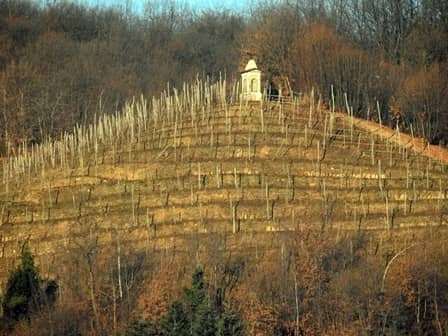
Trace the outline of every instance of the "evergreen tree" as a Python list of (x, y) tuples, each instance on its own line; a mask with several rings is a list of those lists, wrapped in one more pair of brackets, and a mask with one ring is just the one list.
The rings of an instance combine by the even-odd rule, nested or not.
[(205, 286), (203, 278), (204, 273), (201, 268), (196, 268), (192, 276), (192, 283), (190, 288), (184, 288), (184, 295), (190, 312), (194, 315), (197, 309), (200, 305), (204, 304), (205, 300)]
[(225, 310), (217, 321), (216, 326), (216, 336), (241, 336), (245, 335), (244, 330), (244, 325), (236, 314), (229, 310)]
[(195, 313), (192, 317), (191, 322), (191, 335), (196, 336), (214, 336), (216, 332), (215, 322), (216, 320), (216, 312), (209, 306), (207, 302), (204, 302), (198, 306)]
[(176, 300), (170, 307), (166, 315), (162, 321), (162, 330), (164, 336), (186, 336), (190, 334), (189, 331), (190, 331), (188, 317), (184, 310), (184, 309), (181, 303)]
[(40, 276), (37, 268), (34, 263), (33, 257), (27, 243), (23, 247), (21, 257), (21, 263), (9, 276), (2, 305), (4, 316), (7, 320), (14, 321), (20, 320), (29, 317), (32, 312), (44, 306), (53, 304), (56, 299), (56, 294), (58, 287), (56, 281), (47, 281), (45, 290), (41, 287), (44, 283)]
[(215, 334), (215, 311), (211, 308), (207, 299), (206, 298), (206, 284), (204, 281), (204, 271), (200, 268), (196, 268), (192, 276), (192, 282), (191, 287), (184, 288), (184, 295), (187, 308), (188, 316), (190, 327), (190, 335), (195, 336), (206, 336)]
[[(219, 309), (211, 305), (206, 295), (206, 291), (207, 285), (204, 281), (204, 273), (202, 269), (198, 268), (193, 273), (191, 286), (184, 289), (183, 301), (176, 301), (171, 305), (167, 314), (162, 321), (162, 330), (161, 334), (164, 336), (229, 336), (231, 335), (240, 336), (244, 335), (244, 327), (237, 315), (230, 311), (226, 310), (221, 314)], [(136, 333), (128, 335), (132, 336), (151, 335), (153, 334)]]
[(158, 329), (156, 325), (152, 323), (136, 319), (134, 319), (129, 326), (126, 331), (125, 336), (159, 336), (164, 335)]
[(5, 318), (15, 320), (19, 320), (28, 317), (31, 312), (38, 307), (41, 301), (40, 279), (38, 271), (36, 267), (30, 250), (27, 244), (25, 244), (22, 250), (21, 263), (11, 274), (8, 279), (5, 293), (2, 305)]

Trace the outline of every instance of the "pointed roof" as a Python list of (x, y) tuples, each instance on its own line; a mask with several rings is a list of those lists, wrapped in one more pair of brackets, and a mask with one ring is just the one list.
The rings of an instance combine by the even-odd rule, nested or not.
[(254, 59), (250, 59), (247, 64), (245, 68), (241, 73), (242, 74), (253, 71), (261, 72), (258, 68), (256, 63)]
[(258, 69), (256, 63), (254, 59), (250, 59), (247, 64), (245, 68), (245, 71), (249, 71), (253, 70)]

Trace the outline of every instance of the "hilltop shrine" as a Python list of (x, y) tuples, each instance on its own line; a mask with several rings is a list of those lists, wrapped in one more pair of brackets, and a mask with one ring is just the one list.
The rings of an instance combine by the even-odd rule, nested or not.
[(261, 101), (262, 97), (261, 88), (261, 76), (262, 72), (258, 68), (255, 60), (251, 59), (247, 64), (244, 71), (241, 73), (242, 85), (242, 98), (246, 100), (255, 101)]

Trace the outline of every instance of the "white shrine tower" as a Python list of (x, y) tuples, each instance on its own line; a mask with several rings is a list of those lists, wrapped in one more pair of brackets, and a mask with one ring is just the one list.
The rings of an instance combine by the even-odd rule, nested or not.
[(262, 97), (261, 88), (261, 71), (257, 67), (255, 62), (252, 58), (247, 64), (244, 71), (241, 73), (242, 85), (242, 91), (241, 98), (245, 100), (254, 101), (261, 101)]

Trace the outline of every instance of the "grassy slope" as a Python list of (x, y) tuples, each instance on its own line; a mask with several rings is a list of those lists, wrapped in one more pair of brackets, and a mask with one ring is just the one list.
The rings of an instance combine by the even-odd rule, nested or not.
[(385, 138), (370, 132), (368, 128), (357, 126), (355, 120), (345, 115), (332, 113), (296, 100), (282, 103), (248, 104), (235, 104), (228, 108), (222, 104), (184, 107), (188, 112), (175, 117), (146, 122), (150, 126), (138, 130), (138, 136), (126, 143), (119, 133), (113, 145), (103, 141), (83, 153), (81, 163), (75, 152), (59, 166), (44, 169), (34, 168), (4, 181), (0, 188), (1, 221), (0, 232), (0, 288), (4, 287), (5, 276), (14, 263), (24, 241), (28, 238), (44, 273), (55, 273), (66, 248), (89, 233), (92, 227), (101, 233), (99, 243), (106, 245), (118, 237), (135, 252), (149, 249), (174, 248), (181, 250), (196, 237), (206, 237), (214, 232), (227, 232), (227, 246), (242, 247), (249, 253), (253, 249), (275, 247), (271, 233), (313, 226), (325, 230), (334, 230), (336, 236), (347, 230), (374, 230), (380, 232), (417, 232), (417, 228), (446, 225), (447, 190), (448, 186), (447, 165), (398, 144), (400, 135), (394, 134)]

